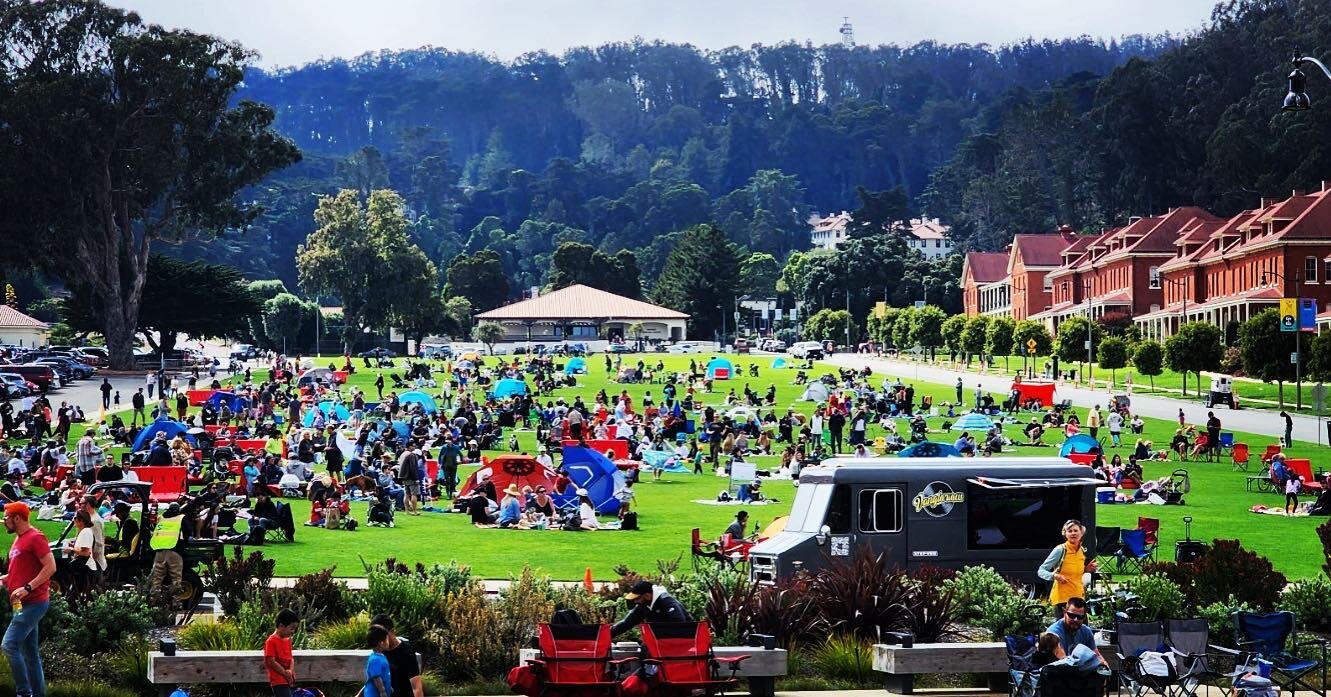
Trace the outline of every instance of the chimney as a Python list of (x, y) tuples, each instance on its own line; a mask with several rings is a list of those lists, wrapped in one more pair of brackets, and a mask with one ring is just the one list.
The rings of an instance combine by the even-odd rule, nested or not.
[(1305, 195), (1306, 191), (1302, 189), (1296, 189), (1292, 191), (1292, 196), (1296, 197)]
[(1331, 181), (1326, 180), (1322, 180), (1321, 185), (1321, 191), (1325, 192), (1331, 189)]
[(1144, 216), (1130, 216), (1127, 225), (1131, 225), (1142, 220)]
[(1260, 202), (1260, 208), (1266, 208), (1274, 205), (1277, 201), (1276, 199), (1263, 197)]

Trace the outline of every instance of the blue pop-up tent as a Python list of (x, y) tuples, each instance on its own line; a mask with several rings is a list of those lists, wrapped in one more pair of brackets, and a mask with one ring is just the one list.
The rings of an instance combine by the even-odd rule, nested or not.
[(780, 369), (787, 368), (788, 364), (785, 357), (779, 356), (772, 361), (771, 368), (776, 369)]
[(952, 444), (924, 441), (912, 445), (900, 451), (898, 457), (910, 458), (915, 457), (961, 457), (962, 455)]
[(710, 379), (728, 379), (734, 375), (734, 368), (732, 362), (725, 358), (717, 357), (711, 359), (706, 366), (706, 376)]
[(1101, 448), (1097, 440), (1086, 434), (1077, 434), (1068, 438), (1062, 445), (1060, 449), (1060, 457), (1066, 457), (1072, 453), (1083, 454), (1091, 453), (1093, 450)]
[(523, 381), (511, 378), (506, 378), (498, 381), (493, 392), (493, 396), (497, 399), (508, 397), (515, 395), (525, 395), (527, 392), (527, 385)]
[(213, 393), (207, 400), (214, 410), (219, 410), (224, 402), (233, 413), (239, 412), (248, 408), (250, 402), (247, 398), (237, 395), (233, 392), (225, 391), (218, 391)]
[(146, 426), (137, 437), (132, 446), (132, 451), (137, 452), (148, 447), (158, 432), (165, 432), (168, 439), (173, 438), (177, 435), (183, 435), (188, 443), (193, 447), (198, 447), (194, 437), (188, 434), (186, 424), (167, 418), (159, 418)]
[[(326, 420), (335, 418), (340, 421), (347, 421), (350, 417), (350, 413), (346, 407), (341, 404), (336, 404), (331, 401), (323, 401), (318, 403), (317, 408), (324, 416)], [(312, 427), (315, 420), (315, 409), (309, 409), (305, 414), (302, 423), (304, 427)]]
[(569, 360), (564, 369), (564, 373), (567, 375), (578, 373), (586, 373), (587, 371), (585, 358), (579, 357), (574, 357)]
[(617, 469), (613, 462), (594, 449), (577, 446), (564, 446), (562, 450), (563, 466), (573, 484), (562, 494), (556, 494), (552, 497), (558, 507), (576, 506), (578, 502), (575, 492), (579, 488), (586, 489), (596, 511), (602, 514), (614, 514), (619, 510), (620, 502), (615, 496), (615, 477)]
[(399, 396), (399, 403), (405, 408), (408, 403), (419, 403), (426, 414), (434, 414), (438, 412), (438, 408), (434, 399), (426, 393), (422, 391), (410, 391)]

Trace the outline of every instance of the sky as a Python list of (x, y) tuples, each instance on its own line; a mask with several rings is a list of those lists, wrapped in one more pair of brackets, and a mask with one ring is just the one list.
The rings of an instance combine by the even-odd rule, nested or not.
[(540, 48), (557, 54), (570, 47), (642, 38), (692, 44), (707, 49), (795, 40), (819, 44), (839, 42), (843, 17), (849, 17), (858, 44), (910, 44), (921, 40), (998, 45), (1028, 38), (1058, 38), (1078, 36), (1115, 37), (1128, 34), (1185, 33), (1200, 29), (1217, 0), (669, 0), (472, 0), (107, 0), (109, 4), (136, 11), (147, 22), (223, 36), (258, 51), (262, 67), (292, 66), (324, 58), (348, 58), (379, 49), (410, 49), (428, 45), (455, 50), (476, 51), (506, 60)]

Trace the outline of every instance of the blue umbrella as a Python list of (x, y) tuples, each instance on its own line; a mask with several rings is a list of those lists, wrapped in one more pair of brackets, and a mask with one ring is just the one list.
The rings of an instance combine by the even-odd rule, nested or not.
[(1065, 457), (1073, 453), (1079, 453), (1083, 454), (1091, 452), (1092, 449), (1098, 449), (1100, 446), (1097, 440), (1086, 434), (1078, 434), (1070, 437), (1063, 443), (1060, 449), (1060, 456)]
[(972, 412), (964, 415), (951, 425), (951, 430), (956, 431), (978, 431), (982, 432), (987, 431), (994, 426), (993, 421), (983, 414)]
[(907, 447), (898, 453), (898, 457), (962, 457), (961, 453), (952, 444), (924, 441)]

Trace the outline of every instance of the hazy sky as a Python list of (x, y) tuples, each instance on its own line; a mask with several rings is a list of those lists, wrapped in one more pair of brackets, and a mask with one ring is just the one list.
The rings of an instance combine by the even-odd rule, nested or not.
[(430, 45), (457, 50), (475, 50), (507, 60), (536, 48), (558, 53), (571, 46), (592, 45), (640, 36), (712, 48), (795, 39), (819, 44), (839, 41), (843, 15), (850, 17), (858, 44), (911, 43), (928, 38), (947, 43), (1005, 43), (1029, 37), (1058, 38), (1087, 34), (1100, 37), (1196, 30), (1206, 21), (1216, 0), (669, 0), (495, 0), (466, 2), (445, 0), (107, 0), (111, 4), (137, 11), (148, 22), (214, 34), (238, 41), (262, 54), (262, 66), (294, 65), (325, 57), (350, 57), (381, 48), (404, 49)]

